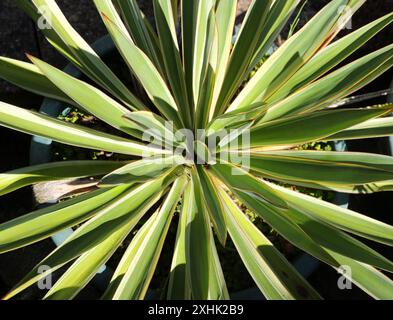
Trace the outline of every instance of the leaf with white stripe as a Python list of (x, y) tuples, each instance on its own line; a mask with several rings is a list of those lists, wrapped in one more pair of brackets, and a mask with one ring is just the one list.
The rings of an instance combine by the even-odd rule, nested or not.
[(186, 87), (185, 76), (181, 59), (176, 30), (173, 14), (173, 10), (171, 1), (165, 0), (153, 0), (155, 16), (160, 43), (160, 47), (162, 52), (167, 76), (175, 99), (183, 120), (189, 129), (193, 127), (194, 114), (192, 106), (192, 102), (188, 96), (188, 93)]
[(269, 103), (282, 99), (319, 78), (325, 74), (345, 59), (362, 46), (379, 32), (388, 26), (393, 22), (393, 13), (390, 13), (374, 21), (336, 41), (319, 52), (307, 63), (287, 82), (271, 97), (268, 100)]
[[(317, 14), (299, 31), (282, 45), (262, 66), (256, 73), (237, 97), (230, 107), (227, 111), (232, 111), (238, 109), (244, 109), (249, 105), (256, 102), (264, 102), (298, 71), (314, 54), (336, 34), (338, 26), (343, 22), (342, 18), (346, 13), (349, 5), (347, 0), (333, 0), (328, 4)], [(355, 12), (350, 10), (352, 14)]]
[(241, 84), (254, 55), (255, 50), (258, 45), (259, 36), (263, 33), (264, 27), (272, 1), (273, 0), (253, 0), (250, 8), (247, 12), (247, 14), (233, 49), (227, 69), (226, 74), (217, 103), (215, 110), (215, 115), (221, 115), (228, 107), (232, 98)]
[[(148, 182), (136, 188), (132, 188), (106, 205), (91, 219), (79, 228), (60, 246), (47, 257), (44, 259), (10, 291), (4, 299), (11, 298), (47, 275), (48, 272), (53, 272), (68, 262), (80, 256), (89, 250), (101, 243), (115, 232), (126, 229), (129, 232), (138, 222), (147, 210), (143, 210), (152, 206), (164, 193), (169, 184), (173, 182), (176, 171), (172, 170), (153, 181)], [(51, 270), (45, 273), (38, 273), (37, 270), (42, 265), (46, 265), (51, 266)], [(124, 236), (128, 235), (125, 232)]]
[(0, 56), (0, 78), (12, 83), (24, 89), (40, 95), (65, 102), (69, 104), (75, 104), (75, 102), (66, 95), (51, 82), (44, 75), (35, 65), (25, 62)]
[(226, 193), (221, 187), (219, 191), (222, 202), (226, 209), (226, 213), (228, 222), (228, 229), (232, 239), (243, 261), (254, 280), (265, 297), (269, 299), (284, 299), (288, 300), (297, 299), (320, 299), (319, 295), (274, 246), (252, 223), (241, 211), (230, 197)]
[[(35, 7), (36, 12), (40, 12), (40, 15), (32, 15), (37, 19), (44, 17), (46, 21), (50, 26), (50, 32), (43, 30), (52, 43), (56, 44), (57, 49), (74, 63), (88, 76), (132, 109), (143, 110), (144, 107), (140, 100), (134, 96), (101, 59), (97, 54), (81, 36), (77, 32), (70, 24), (54, 0), (33, 0), (32, 3)], [(30, 8), (28, 13), (32, 14), (32, 9), (34, 13), (34, 8)]]
[(172, 188), (162, 206), (148, 221), (149, 229), (141, 229), (142, 237), (135, 238), (136, 241), (132, 241), (119, 266), (119, 269), (127, 271), (124, 274), (116, 272), (112, 281), (119, 281), (119, 276), (121, 279), (113, 296), (113, 299), (128, 300), (143, 299), (147, 291), (150, 281), (152, 277), (160, 255), (168, 229), (172, 219), (173, 213), (187, 183), (187, 177), (183, 176), (176, 180)]
[(29, 59), (44, 73), (47, 78), (55, 84), (58, 88), (64, 92), (87, 111), (117, 129), (125, 132), (133, 136), (139, 137), (140, 133), (122, 118), (129, 112), (129, 110), (101, 91), (93, 86), (83, 81), (71, 76), (64, 72), (35, 57), (29, 56)]
[(358, 139), (373, 138), (384, 137), (393, 135), (393, 117), (386, 117), (384, 118), (372, 119), (367, 121), (339, 132), (333, 135), (326, 138), (325, 140), (349, 140)]
[(270, 105), (266, 113), (258, 123), (261, 123), (273, 120), (285, 116), (295, 114), (304, 113), (326, 108), (343, 98), (358, 90), (375, 79), (393, 66), (393, 44), (392, 44), (354, 61), (344, 66), (324, 77), (314, 82), (279, 102)]
[(107, 27), (127, 64), (142, 84), (152, 102), (168, 120), (172, 120), (177, 128), (182, 128), (183, 126), (178, 113), (178, 107), (170, 91), (162, 77), (146, 54), (136, 46), (131, 38), (126, 34), (114, 23), (108, 17), (104, 16), (104, 21)]
[(73, 124), (58, 120), (33, 111), (26, 110), (15, 106), (0, 102), (0, 125), (29, 134), (48, 138), (58, 142), (74, 146), (91, 149), (139, 156), (148, 156), (164, 154), (169, 154), (169, 151), (154, 148), (116, 136), (100, 132), (86, 127)]

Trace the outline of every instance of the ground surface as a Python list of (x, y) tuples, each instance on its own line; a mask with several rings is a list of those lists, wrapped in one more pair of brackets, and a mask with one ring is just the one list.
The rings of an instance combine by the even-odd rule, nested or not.
[[(46, 43), (42, 36), (38, 35), (32, 23), (27, 16), (16, 8), (13, 0), (1, 0), (0, 5), (0, 55), (25, 60), (25, 52), (38, 56), (59, 67), (65, 66), (65, 60)], [(54, 248), (51, 241), (45, 241), (31, 247), (0, 256), (0, 295), (12, 286), (38, 261)], [(90, 44), (105, 34), (105, 30), (91, 0), (56, 0), (59, 4), (72, 24), (83, 36)], [(9, 170), (28, 165), (30, 137), (4, 128), (0, 128), (0, 173)], [(392, 223), (391, 213), (393, 208), (392, 194), (387, 193), (368, 196), (352, 196), (352, 205), (354, 209), (371, 216), (376, 216), (380, 219)], [(29, 187), (10, 195), (0, 198), (0, 222), (5, 221), (31, 211), (31, 193)], [(0, 80), (0, 100), (15, 104), (23, 107), (38, 109), (41, 102), (41, 98), (23, 91)], [(342, 292), (334, 290), (326, 283), (337, 280), (336, 273), (327, 268), (323, 268), (313, 276), (312, 281), (324, 297), (350, 299), (354, 297), (365, 297), (353, 292)], [(359, 12), (353, 21), (353, 27), (356, 28), (393, 10), (393, 2), (389, 0), (373, 0), (368, 2)], [(393, 36), (393, 28), (388, 28), (355, 54), (356, 58), (392, 42)], [(392, 77), (392, 72), (389, 72), (362, 91), (373, 91), (388, 88)], [(302, 24), (325, 4), (328, 0), (311, 0), (306, 7), (306, 13), (302, 19)], [(352, 144), (353, 149), (363, 151), (372, 149), (376, 152), (380, 151), (377, 141), (371, 141)], [(244, 11), (251, 1), (247, 0), (239, 0), (238, 23), (244, 18)], [(147, 15), (151, 15), (152, 11), (151, 0), (140, 0), (141, 7)], [(392, 252), (387, 252), (386, 248), (381, 248), (381, 252), (392, 259)], [(24, 298), (33, 298), (36, 293), (31, 291)]]

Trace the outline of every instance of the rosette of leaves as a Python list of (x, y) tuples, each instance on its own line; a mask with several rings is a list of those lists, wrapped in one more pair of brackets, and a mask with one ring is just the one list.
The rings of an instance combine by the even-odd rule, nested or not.
[[(232, 42), (237, 0), (212, 0), (180, 1), (154, 0), (155, 26), (145, 17), (134, 0), (94, 0), (95, 4), (118, 50), (150, 100), (147, 104), (127, 88), (69, 23), (54, 0), (18, 0), (18, 4), (36, 21), (44, 19), (49, 28), (41, 29), (47, 40), (90, 79), (89, 83), (77, 79), (30, 55), (31, 63), (0, 57), (0, 77), (35, 93), (74, 105), (113, 127), (116, 133), (110, 134), (69, 123), (23, 108), (0, 102), (0, 124), (25, 133), (45, 137), (68, 145), (139, 157), (131, 161), (65, 161), (24, 168), (0, 174), (0, 194), (4, 195), (19, 188), (41, 182), (77, 177), (100, 177), (96, 189), (47, 208), (35, 211), (0, 225), (0, 253), (8, 252), (47, 238), (65, 228), (80, 225), (77, 230), (18, 283), (5, 298), (11, 298), (55, 270), (67, 265), (66, 271), (45, 295), (45, 299), (72, 299), (82, 290), (144, 217), (145, 222), (136, 234), (118, 265), (103, 298), (108, 299), (144, 299), (177, 205), (181, 203), (172, 263), (164, 296), (168, 299), (229, 299), (216, 245), (224, 246), (229, 235), (257, 286), (267, 299), (321, 299), (319, 295), (239, 208), (229, 192), (292, 244), (336, 269), (343, 265), (351, 267), (351, 281), (376, 299), (393, 299), (393, 283), (383, 272), (393, 272), (393, 263), (359, 240), (363, 238), (391, 246), (393, 242), (393, 227), (372, 218), (280, 186), (272, 181), (299, 186), (350, 193), (369, 193), (393, 190), (393, 161), (391, 157), (365, 153), (298, 150), (296, 146), (314, 142), (387, 136), (393, 133), (393, 119), (385, 116), (393, 111), (393, 105), (373, 106), (365, 108), (337, 108), (333, 105), (372, 81), (393, 65), (393, 44), (344, 65), (343, 61), (393, 20), (391, 13), (337, 40), (336, 36), (365, 0), (333, 0), (268, 58), (244, 86), (244, 81), (272, 45), (299, 4), (300, 0), (253, 0), (233, 46)], [(206, 130), (190, 144), (196, 146), (195, 159), (210, 157), (204, 163), (195, 163), (172, 151), (185, 143), (164, 124), (171, 121), (175, 130)], [(231, 134), (223, 137), (213, 150), (206, 148), (207, 140), (231, 129), (249, 132), (249, 141), (234, 148), (231, 142), (239, 136)], [(161, 146), (147, 142), (144, 133), (153, 128), (155, 141), (166, 142)], [(247, 169), (231, 159), (247, 154), (249, 162)], [(36, 272), (41, 265), (51, 266), (47, 273)]]

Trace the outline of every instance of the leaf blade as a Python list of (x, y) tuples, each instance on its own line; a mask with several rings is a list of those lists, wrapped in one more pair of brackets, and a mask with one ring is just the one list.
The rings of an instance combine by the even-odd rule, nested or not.
[(389, 105), (384, 107), (376, 107), (360, 109), (342, 109), (316, 112), (285, 117), (281, 119), (260, 124), (252, 128), (250, 134), (250, 143), (251, 147), (258, 147), (272, 145), (296, 145), (322, 139), (340, 131), (373, 118), (377, 118), (392, 111)]
[(259, 1), (253, 0), (251, 6), (243, 23), (242, 28), (234, 46), (226, 73), (226, 76), (222, 85), (221, 91), (217, 101), (216, 111), (215, 116), (223, 113), (227, 107), (232, 97), (242, 82), (244, 74), (247, 70), (253, 56), (254, 51), (258, 43), (259, 36), (263, 31), (263, 27), (272, 1), (268, 0)]
[[(60, 52), (68, 58), (87, 75), (123, 102), (132, 109), (135, 108), (139, 110), (144, 108), (143, 104), (132, 94), (88, 44), (76, 31), (70, 24), (54, 0), (33, 0), (29, 10), (26, 12), (34, 17), (32, 19), (38, 19), (44, 17), (50, 25), (50, 29), (43, 29), (44, 33)], [(20, 5), (26, 9), (26, 4)]]
[(287, 182), (290, 181), (296, 185), (296, 181), (305, 184), (311, 182), (312, 184), (328, 190), (339, 188), (341, 185), (349, 190), (352, 188), (354, 193), (367, 189), (367, 187), (361, 188), (362, 185), (367, 185), (379, 182), (392, 180), (393, 158), (385, 156), (364, 153), (325, 151), (321, 152), (315, 151), (274, 151), (270, 152), (258, 152), (250, 154), (250, 168), (264, 177)]
[(140, 156), (148, 156), (162, 154), (168, 154), (168, 151), (150, 147), (122, 138), (113, 135), (102, 133), (101, 132), (55, 119), (33, 111), (29, 111), (0, 101), (0, 125), (22, 132), (47, 138), (70, 145), (97, 150), (102, 150), (119, 153)]
[(48, 80), (37, 67), (29, 63), (4, 57), (0, 57), (0, 77), (9, 82), (34, 93), (71, 104), (75, 104), (75, 102), (66, 95)]
[(319, 52), (307, 63), (286, 83), (267, 101), (270, 103), (284, 98), (295, 91), (319, 78), (329, 71), (358, 49), (383, 29), (392, 23), (393, 19), (393, 14), (388, 14), (376, 20), (340, 39), (325, 48)]
[[(121, 280), (112, 298), (121, 300), (128, 299), (143, 299), (146, 293), (150, 281), (152, 277), (171, 221), (173, 213), (187, 183), (187, 177), (184, 176), (176, 180), (171, 190), (161, 208), (151, 217), (152, 221), (147, 231), (143, 230), (144, 235), (143, 240), (131, 243), (127, 253), (124, 258), (124, 263), (129, 265)], [(116, 280), (121, 275), (116, 273)]]
[(142, 84), (150, 99), (165, 117), (173, 121), (176, 127), (181, 128), (182, 126), (182, 122), (178, 114), (178, 107), (164, 80), (159, 73), (154, 65), (144, 52), (135, 45), (130, 37), (126, 34), (112, 21), (108, 17), (104, 16), (104, 21), (126, 63), (137, 77)]
[(139, 136), (135, 129), (128, 125), (122, 117), (127, 114), (128, 110), (104, 93), (93, 86), (88, 84), (65, 73), (37, 58), (29, 56), (29, 59), (60, 89), (73, 99), (78, 104), (84, 108), (84, 109), (115, 128), (123, 131), (134, 136)]
[(4, 195), (23, 187), (40, 182), (60, 180), (67, 178), (71, 178), (97, 176), (105, 174), (120, 167), (126, 163), (111, 161), (69, 161), (65, 162), (53, 162), (51, 163), (26, 167), (6, 172), (0, 174), (0, 195)]
[(254, 280), (260, 289), (268, 299), (319, 299), (320, 296), (280, 253), (275, 249), (273, 245), (244, 215), (233, 201), (221, 187), (219, 190), (220, 196), (226, 208), (229, 232), (243, 260)]
[(227, 236), (227, 232), (225, 216), (223, 208), (220, 203), (218, 195), (211, 177), (208, 175), (207, 170), (198, 165), (197, 170), (199, 178), (199, 182), (202, 188), (203, 194), (202, 196), (211, 220), (212, 222), (218, 238), (223, 246), (225, 246)]
[[(161, 196), (169, 184), (173, 181), (176, 171), (172, 170), (157, 179), (130, 190), (121, 195), (103, 208), (97, 215), (79, 228), (60, 246), (47, 257), (44, 259), (27, 275), (8, 293), (5, 299), (9, 299), (33, 284), (40, 279), (46, 276), (48, 272), (53, 272), (68, 262), (78, 257), (106, 239), (111, 234), (120, 230), (129, 231), (122, 234), (126, 236), (146, 212)], [(45, 273), (36, 273), (40, 265), (48, 265), (52, 269)], [(102, 228), (103, 225), (107, 227)]]

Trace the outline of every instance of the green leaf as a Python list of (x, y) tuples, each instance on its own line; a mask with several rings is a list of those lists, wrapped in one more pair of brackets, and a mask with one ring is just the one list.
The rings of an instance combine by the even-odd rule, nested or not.
[[(112, 201), (101, 209), (95, 216), (79, 228), (60, 246), (47, 257), (43, 260), (26, 276), (15, 287), (4, 299), (8, 299), (22, 291), (47, 275), (48, 272), (53, 272), (68, 262), (78, 257), (101, 243), (111, 235), (118, 231), (122, 233), (124, 239), (131, 230), (146, 212), (164, 193), (169, 184), (173, 182), (174, 178), (178, 171), (172, 170), (157, 179), (146, 183), (138, 187), (134, 188)], [(51, 270), (45, 273), (38, 273), (37, 270), (42, 265), (50, 266)], [(118, 244), (120, 245), (122, 238)]]
[(272, 1), (270, 0), (253, 0), (250, 8), (247, 13), (246, 17), (234, 46), (227, 69), (226, 74), (217, 103), (215, 116), (222, 114), (227, 108), (232, 98), (241, 84), (258, 45), (259, 36), (263, 33), (263, 28), (265, 24)]
[(199, 0), (193, 1), (181, 0), (181, 14), (182, 48), (183, 66), (185, 73), (186, 85), (190, 100), (193, 104), (192, 105), (194, 109), (194, 105), (193, 86), (194, 76), (193, 78), (194, 64), (194, 58), (195, 36), (197, 20)]
[(206, 169), (201, 166), (197, 166), (197, 170), (199, 178), (199, 182), (202, 188), (202, 195), (207, 211), (212, 222), (218, 238), (222, 245), (225, 246), (227, 235), (227, 230), (224, 210), (220, 202), (218, 194), (214, 183), (208, 173)]
[(189, 99), (186, 87), (185, 76), (181, 59), (179, 47), (177, 39), (175, 20), (173, 15), (174, 9), (171, 1), (163, 0), (153, 0), (155, 16), (160, 43), (160, 47), (162, 52), (167, 76), (175, 99), (184, 123), (186, 124), (188, 128), (193, 128), (193, 114), (192, 101)]
[(145, 145), (112, 135), (104, 133), (81, 126), (75, 125), (46, 116), (33, 111), (29, 111), (0, 101), (0, 125), (29, 134), (52, 139), (58, 142), (80, 147), (124, 154), (142, 156), (149, 156), (169, 153), (169, 151), (162, 150), (146, 146)]
[[(328, 4), (305, 25), (302, 29), (289, 39), (263, 64), (230, 106), (229, 111), (246, 108), (249, 105), (256, 102), (264, 102), (273, 94), (305, 64), (336, 32), (342, 22), (342, 18), (347, 12), (348, 0), (334, 0)], [(350, 10), (351, 14), (355, 11)]]
[(61, 202), (52, 206), (37, 210), (7, 222), (0, 225), (0, 252), (2, 253), (20, 248), (39, 241), (48, 237), (66, 228), (71, 227), (89, 219), (95, 215), (100, 207), (104, 205), (125, 191), (130, 186), (109, 189), (97, 190), (78, 197)]
[(179, 0), (171, 0), (171, 4), (173, 12), (173, 17), (175, 25), (176, 27), (178, 24), (179, 15), (178, 17), (179, 6)]
[(47, 293), (44, 298), (44, 300), (70, 300), (76, 297), (77, 295), (95, 275), (116, 250), (130, 231), (133, 224), (130, 223), (115, 231), (107, 237), (102, 239), (102, 242), (92, 249), (82, 254), (67, 270)]
[[(258, 214), (284, 237), (298, 247), (337, 269), (343, 265), (347, 265), (354, 269), (356, 273), (352, 274), (353, 281), (362, 288), (366, 288), (366, 292), (370, 293), (375, 297), (381, 297), (392, 296), (388, 292), (387, 288), (392, 288), (392, 281), (387, 278), (375, 269), (359, 262), (351, 258), (348, 258), (332, 250), (328, 249), (314, 241), (311, 237), (292, 220), (291, 210), (286, 211), (275, 208), (270, 204), (265, 204), (257, 201), (245, 193), (232, 189), (231, 190), (250, 208)], [(379, 289), (377, 284), (382, 282), (382, 278), (388, 281)], [(276, 223), (274, 216), (283, 220)]]
[(316, 112), (291, 116), (276, 120), (260, 124), (252, 128), (250, 134), (250, 143), (251, 147), (257, 147), (283, 145), (296, 145), (322, 139), (345, 129), (373, 118), (379, 117), (392, 111), (393, 109), (391, 106), (384, 106), (380, 107), (374, 107), (355, 109), (342, 109)]
[(66, 95), (48, 80), (38, 68), (32, 64), (17, 60), (4, 57), (0, 57), (0, 77), (5, 80), (34, 93), (65, 102), (69, 104), (75, 104), (75, 102)]
[(208, 126), (208, 134), (209, 136), (219, 132), (223, 129), (227, 129), (229, 128), (236, 127), (243, 124), (253, 124), (254, 121), (259, 118), (261, 114), (265, 111), (263, 108), (266, 105), (258, 103), (250, 106), (249, 110), (245, 111), (237, 110), (223, 114), (215, 118), (211, 122)]
[(263, 29), (263, 33), (261, 34), (258, 42), (258, 46), (256, 50), (251, 64), (250, 65), (246, 74), (248, 75), (263, 58), (274, 43), (278, 36), (280, 34), (300, 2), (300, 0), (276, 0), (272, 5), (269, 12), (266, 22)]
[(209, 121), (210, 115), (212, 115), (212, 106), (215, 82), (218, 63), (218, 35), (216, 27), (216, 20), (214, 10), (211, 10), (209, 15), (208, 24), (206, 32), (206, 44), (204, 53), (203, 66), (199, 90), (199, 94), (196, 109), (196, 128), (205, 128)]
[(282, 99), (319, 78), (343, 61), (367, 42), (383, 29), (392, 23), (393, 19), (393, 13), (390, 13), (374, 21), (336, 41), (319, 52), (307, 63), (287, 82), (271, 97), (268, 100), (269, 103)]
[(6, 172), (0, 174), (0, 195), (4, 195), (11, 192), (26, 186), (40, 182), (60, 180), (67, 178), (71, 178), (97, 176), (106, 174), (124, 165), (126, 162), (104, 161), (68, 161), (66, 162), (53, 162), (45, 164), (26, 167)]
[(212, 259), (210, 248), (211, 235), (209, 219), (203, 205), (202, 192), (195, 168), (192, 172), (192, 179), (185, 190), (181, 215), (187, 215), (186, 238), (186, 273), (190, 286), (193, 299), (200, 300), (205, 300), (209, 298), (210, 270), (211, 259)]
[(288, 115), (310, 112), (316, 110), (326, 108), (333, 104), (338, 100), (345, 97), (361, 88), (379, 76), (393, 66), (393, 45), (390, 45), (354, 61), (307, 86), (285, 99), (277, 103), (270, 106), (260, 122), (266, 122)]
[(135, 45), (130, 37), (126, 34), (114, 23), (108, 17), (104, 16), (104, 21), (116, 44), (124, 59), (130, 68), (142, 84), (152, 102), (168, 120), (172, 120), (177, 128), (182, 128), (183, 126), (178, 114), (178, 107), (164, 80), (154, 65), (144, 52)]
[(163, 65), (162, 56), (158, 44), (158, 38), (156, 32), (149, 32), (153, 29), (148, 20), (141, 11), (136, 0), (113, 0), (118, 12), (120, 13), (122, 17), (127, 30), (138, 47), (143, 50), (155, 65), (162, 75), (163, 73)]
[[(141, 45), (140, 49), (151, 59), (151, 61), (160, 73), (164, 76), (162, 68), (161, 54), (158, 47), (158, 37), (154, 32), (150, 35), (148, 28), (151, 27), (149, 22), (142, 14), (137, 4), (134, 0), (130, 1), (122, 1), (122, 5), (118, 2), (112, 4), (112, 0), (94, 0), (96, 6), (110, 34), (112, 34), (111, 27), (108, 23), (109, 20), (120, 29), (122, 33), (128, 37), (134, 37)], [(134, 83), (140, 96), (143, 96), (143, 88), (133, 79)], [(130, 27), (129, 21), (130, 15), (136, 20), (131, 23), (134, 26), (136, 30), (131, 30), (126, 26)], [(123, 8), (123, 16), (125, 20), (125, 24), (124, 24), (115, 6), (116, 4), (121, 13)], [(115, 43), (120, 52), (123, 51), (115, 41)]]
[(209, 52), (209, 47), (212, 45), (208, 42), (211, 32), (209, 32), (209, 19), (210, 13), (213, 8), (215, 4), (215, 0), (196, 0), (196, 19), (194, 32), (192, 36), (194, 37), (193, 45), (192, 84), (194, 101), (195, 105), (197, 105), (200, 95), (201, 88), (207, 66), (206, 61), (206, 52)]
[(131, 243), (128, 247), (117, 267), (115, 271), (107, 288), (102, 297), (103, 300), (107, 300), (112, 299), (117, 290), (120, 283), (123, 279), (138, 249), (143, 242), (150, 229), (153, 225), (156, 220), (157, 213), (155, 213), (145, 222), (137, 232), (133, 238)]
[[(130, 225), (125, 225), (125, 227), (121, 228), (109, 235), (109, 237), (99, 244), (82, 255), (74, 263), (63, 275), (46, 295), (44, 299), (59, 300), (72, 299), (77, 295), (92, 278), (94, 276), (101, 266), (105, 264), (123, 241), (124, 241), (130, 230)], [(140, 210), (139, 215), (144, 215), (149, 209), (154, 202), (150, 202), (149, 204)], [(135, 225), (135, 221), (131, 224)]]
[[(326, 262), (337, 270), (339, 270), (343, 267), (350, 268), (348, 273), (343, 275), (351, 281), (352, 281), (369, 294), (378, 299), (384, 299), (392, 295), (393, 282), (376, 269), (367, 264), (358, 261), (355, 259), (365, 260), (370, 263), (391, 271), (392, 269), (392, 263), (378, 253), (351, 237), (329, 225), (321, 222), (317, 219), (312, 218), (291, 207), (288, 211), (282, 213), (304, 230), (311, 238), (322, 249), (331, 257), (330, 261), (325, 261), (323, 256), (318, 252), (309, 252), (319, 259)], [(383, 285), (379, 286), (384, 279)]]
[(183, 203), (182, 214), (187, 214), (186, 241), (186, 273), (190, 286), (193, 299), (215, 300), (228, 299), (228, 294), (220, 265), (214, 243), (214, 239), (210, 225), (210, 220), (204, 204), (203, 195), (203, 190), (195, 167), (191, 172), (192, 179), (185, 192)]
[(221, 187), (219, 191), (224, 207), (225, 205), (228, 224), (228, 229), (232, 239), (243, 261), (254, 280), (266, 298), (271, 299), (321, 299), (318, 294), (274, 246), (252, 223), (242, 212)]
[(81, 106), (87, 111), (115, 128), (123, 131), (133, 136), (139, 137), (140, 133), (122, 118), (130, 111), (101, 91), (97, 89), (97, 88), (67, 74), (37, 58), (29, 56), (29, 58), (46, 76), (50, 80), (61, 90), (71, 97), (75, 102)]
[(211, 236), (210, 251), (211, 249), (211, 257), (209, 270), (210, 274), (209, 277), (209, 300), (228, 300), (230, 299), (223, 272), (221, 266), (213, 236)]
[(229, 61), (232, 45), (232, 38), (236, 17), (237, 1), (218, 1), (216, 8), (216, 25), (217, 31), (216, 35), (218, 44), (217, 53), (217, 63), (214, 87), (211, 111), (210, 115), (212, 116), (215, 112), (216, 104), (225, 78), (226, 70)]
[[(34, 7), (29, 8), (27, 13), (33, 16), (33, 19), (37, 20), (43, 17), (50, 26), (50, 31), (44, 28), (43, 32), (57, 49), (74, 63), (88, 76), (132, 109), (144, 110), (144, 106), (126, 87), (88, 44), (76, 31), (70, 24), (54, 0), (33, 0)], [(28, 6), (22, 4), (22, 8)]]
[(334, 189), (342, 185), (347, 189), (353, 188), (353, 193), (367, 191), (367, 185), (377, 182), (392, 180), (393, 168), (393, 157), (372, 154), (351, 152), (307, 151), (274, 151), (270, 152), (252, 152), (250, 155), (250, 168), (258, 174), (266, 178), (288, 182), (289, 181), (296, 185), (297, 181), (305, 184), (310, 182), (319, 187), (325, 189)]
[(386, 117), (384, 118), (372, 119), (367, 121), (339, 132), (333, 135), (326, 138), (326, 140), (347, 140), (358, 139), (373, 138), (389, 136), (393, 135), (393, 117)]
[(334, 227), (357, 235), (366, 238), (392, 246), (393, 244), (393, 227), (384, 223), (350, 210), (335, 205), (319, 199), (268, 183), (272, 188), (280, 192), (280, 195), (293, 207), (303, 212), (308, 216), (317, 220), (322, 221)]
[[(215, 151), (219, 152), (219, 149), (224, 148), (229, 146), (230, 150), (233, 146), (233, 148), (237, 149), (239, 137), (243, 135), (247, 136), (249, 135), (249, 131), (252, 126), (253, 122), (249, 123), (247, 123), (244, 125), (240, 127), (231, 128), (228, 134), (225, 132), (219, 143), (218, 146)], [(246, 139), (246, 141), (242, 140), (242, 147), (244, 147), (249, 144), (248, 143), (247, 138)], [(245, 154), (241, 154), (242, 156), (246, 156), (242, 159), (247, 159), (245, 158), (249, 156)], [(239, 160), (243, 160), (238, 158), (235, 161), (236, 164)], [(208, 136), (208, 142), (212, 137), (213, 136)], [(220, 131), (218, 134), (219, 138), (221, 136)], [(249, 153), (247, 150), (245, 153)], [(232, 158), (236, 158), (236, 155)], [(240, 154), (239, 152), (238, 155), (240, 155)]]
[(162, 206), (150, 219), (147, 223), (150, 227), (147, 229), (141, 229), (141, 233), (143, 233), (143, 237), (138, 237), (132, 241), (119, 266), (120, 272), (116, 272), (111, 282), (119, 282), (116, 290), (113, 296), (115, 300), (129, 300), (143, 299), (147, 291), (151, 279), (158, 261), (170, 223), (172, 219), (173, 213), (187, 183), (187, 177), (183, 176), (176, 181)]
[[(72, 56), (71, 58), (72, 52), (68, 49), (67, 45), (56, 32), (53, 27), (49, 27), (50, 25), (50, 21), (43, 19), (48, 28), (43, 28), (40, 30), (45, 36), (49, 40), (56, 44), (58, 50), (62, 52), (67, 54), (73, 61), (75, 63), (81, 67), (77, 61), (76, 62)], [(44, 17), (41, 12), (35, 4), (31, 1), (19, 0), (15, 0), (16, 5), (21, 9), (27, 14), (29, 15), (32, 20), (36, 23), (43, 21), (42, 19), (46, 17)]]
[[(381, 272), (374, 268), (369, 265), (359, 262), (353, 259), (337, 253), (333, 251), (326, 249), (327, 252), (338, 262), (339, 266), (344, 266), (349, 267), (351, 272), (350, 274), (343, 273), (348, 280), (353, 282), (360, 288), (372, 297), (376, 299), (389, 300), (393, 300), (393, 281)], [(339, 270), (339, 267), (335, 268)]]
[[(187, 221), (188, 217), (187, 212), (184, 207), (185, 206), (184, 202), (186, 199), (185, 195), (183, 198), (183, 203), (181, 212), (179, 214), (179, 220), (177, 230), (176, 238), (170, 272), (168, 286), (167, 296), (166, 296), (168, 300), (191, 300), (191, 290), (189, 281), (186, 273), (187, 267), (187, 252), (186, 254), (187, 246), (187, 242), (186, 238), (187, 232)], [(185, 186), (188, 190), (188, 196), (190, 196), (190, 187)]]
[(308, 1), (309, 0), (305, 0), (302, 4), (297, 11), (296, 16), (295, 16), (293, 21), (290, 23), (290, 27), (289, 29), (287, 38), (288, 38), (292, 37), (296, 30), (298, 26), (300, 19), (301, 16)]
[[(128, 31), (119, 14), (115, 6), (112, 1), (113, 0), (93, 0), (98, 12), (99, 12), (103, 20), (104, 20), (106, 16), (108, 18), (116, 24), (124, 33), (128, 34)], [(131, 6), (131, 1), (125, 1), (128, 2)]]
[(172, 147), (176, 144), (176, 139), (174, 131), (173, 124), (168, 122), (164, 119), (158, 115), (151, 112), (143, 111), (127, 113), (124, 117), (132, 123), (133, 127), (137, 127), (142, 133), (143, 131), (142, 140), (150, 142), (153, 137), (153, 143), (157, 141), (157, 145), (170, 149)]
[(162, 173), (169, 168), (184, 164), (185, 160), (182, 156), (170, 156), (168, 157), (158, 157), (148, 158), (137, 161), (132, 162), (110, 173), (102, 178), (98, 186), (101, 187), (106, 187), (119, 185), (124, 184), (133, 184), (147, 181), (152, 179), (158, 175)]
[[(285, 213), (287, 209), (287, 204), (281, 199), (280, 194), (276, 192), (265, 182), (255, 178), (244, 171), (240, 174), (234, 175), (223, 174), (218, 168), (223, 168), (223, 165), (216, 165), (212, 167), (213, 173), (250, 209), (260, 216), (264, 220), (274, 229), (289, 241), (304, 251), (312, 253), (314, 256), (321, 257), (322, 261), (333, 263), (332, 258), (316, 244), (312, 240), (302, 229), (289, 219)], [(275, 197), (286, 205), (277, 206), (267, 199), (265, 195), (267, 190), (270, 194), (274, 194)]]
[(390, 261), (362, 243), (343, 232), (308, 215), (302, 210), (291, 208), (287, 214), (289, 218), (297, 224), (317, 243), (323, 247), (353, 259), (359, 261), (369, 264), (388, 271), (393, 272), (393, 265)]
[(252, 196), (258, 197), (262, 201), (270, 203), (274, 206), (281, 208), (287, 208), (286, 202), (280, 197), (279, 193), (275, 191), (263, 181), (256, 178), (249, 174), (244, 168), (240, 168), (235, 166), (231, 164), (227, 164), (222, 162), (223, 163), (218, 163), (211, 167), (211, 172), (221, 179), (225, 184), (230, 185), (234, 189), (238, 189), (248, 193)]

